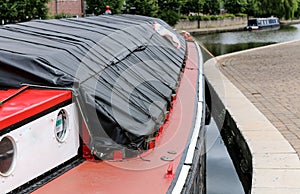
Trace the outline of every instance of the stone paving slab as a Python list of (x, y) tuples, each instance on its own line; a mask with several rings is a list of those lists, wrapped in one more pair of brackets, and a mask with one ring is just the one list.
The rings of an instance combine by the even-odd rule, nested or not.
[(300, 193), (300, 189), (291, 189), (279, 188), (281, 189), (277, 188), (257, 188), (256, 190), (255, 188), (255, 193), (258, 194), (298, 194)]
[(278, 44), (257, 49), (253, 49), (235, 54), (227, 55), (221, 58), (223, 63), (220, 69), (224, 74), (249, 100), (264, 114), (289, 142), (297, 152), (298, 156), (300, 156), (300, 40), (288, 43)]
[[(254, 172), (253, 187), (254, 188), (276, 188), (281, 189), (286, 188), (295, 189), (299, 189), (300, 177), (299, 178), (300, 170), (300, 169), (288, 169), (290, 170), (284, 169), (258, 169)], [(286, 194), (289, 193), (288, 191)]]
[(275, 169), (300, 169), (300, 166), (299, 159), (296, 153), (294, 154), (285, 154), (279, 153), (275, 154), (269, 153), (261, 153), (263, 154), (256, 153), (254, 157), (253, 166), (260, 169), (264, 169), (268, 168)]
[[(300, 124), (299, 120), (300, 116), (300, 63), (300, 41), (283, 44), (279, 44), (222, 56), (217, 60), (212, 59), (205, 64), (205, 75), (230, 114), (246, 140), (252, 155), (253, 163), (252, 193), (262, 193), (266, 194), (271, 193), (300, 193), (300, 162), (299, 158), (300, 148), (299, 134)], [(222, 60), (222, 65), (216, 62)]]

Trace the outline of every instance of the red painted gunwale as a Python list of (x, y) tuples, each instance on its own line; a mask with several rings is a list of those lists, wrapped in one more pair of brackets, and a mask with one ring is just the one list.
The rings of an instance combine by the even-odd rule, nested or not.
[[(22, 92), (9, 100), (0, 106), (0, 130), (1, 130), (24, 120), (42, 112), (54, 106), (72, 98), (71, 92), (66, 90), (47, 90), (31, 89), (27, 89)], [(12, 95), (18, 91), (17, 89), (9, 89), (7, 90), (0, 90), (0, 101), (1, 101)]]

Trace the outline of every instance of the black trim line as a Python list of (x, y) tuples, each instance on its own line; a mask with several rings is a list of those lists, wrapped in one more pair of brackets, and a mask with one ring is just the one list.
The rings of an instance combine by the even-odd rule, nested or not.
[(68, 105), (72, 103), (72, 99), (69, 99), (65, 101), (50, 108), (39, 113), (28, 118), (18, 122), (14, 124), (0, 130), (0, 136), (1, 136), (10, 132), (22, 126), (35, 120), (52, 112), (60, 108)]

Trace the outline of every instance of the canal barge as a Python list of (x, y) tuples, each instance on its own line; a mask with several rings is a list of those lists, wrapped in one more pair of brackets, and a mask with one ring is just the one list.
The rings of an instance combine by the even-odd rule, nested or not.
[(280, 27), (279, 19), (276, 17), (269, 17), (267, 18), (252, 18), (248, 20), (248, 24), (247, 25), (244, 29), (244, 30), (248, 30), (250, 31), (254, 30), (269, 29), (279, 29)]
[(206, 109), (202, 50), (195, 41), (186, 39), (161, 20), (137, 15), (105, 15), (86, 18), (78, 18), (43, 21), (39, 20), (0, 27), (0, 180), (1, 184), (0, 193), (145, 193), (205, 193), (205, 128)]

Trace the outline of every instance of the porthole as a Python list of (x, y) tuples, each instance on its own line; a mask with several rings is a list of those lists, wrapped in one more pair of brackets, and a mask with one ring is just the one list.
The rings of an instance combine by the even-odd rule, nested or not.
[(56, 139), (60, 142), (64, 142), (66, 140), (67, 136), (68, 120), (68, 116), (65, 110), (60, 110), (58, 114), (56, 119), (55, 132)]
[(4, 136), (6, 137), (0, 138), (0, 175), (3, 176), (9, 176), (12, 172), (14, 168), (16, 151), (15, 141), (10, 137), (8, 136)]

